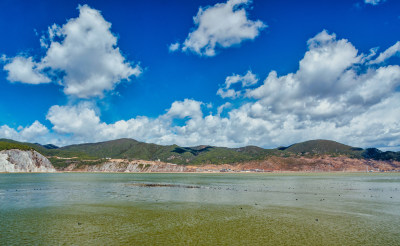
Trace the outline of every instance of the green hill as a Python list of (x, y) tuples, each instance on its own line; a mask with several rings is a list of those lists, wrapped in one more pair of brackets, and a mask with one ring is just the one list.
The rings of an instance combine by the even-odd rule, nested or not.
[(0, 139), (0, 150), (11, 149), (32, 150), (30, 149), (32, 149), (37, 151), (43, 154), (45, 154), (45, 148), (39, 145), (31, 143), (25, 143), (12, 140), (8, 139)]
[(14, 149), (12, 148), (24, 150), (31, 149), (35, 150), (40, 153), (44, 155), (49, 157), (54, 156), (69, 157), (73, 157), (93, 159), (95, 157), (87, 155), (85, 152), (81, 151), (77, 151), (75, 152), (67, 150), (63, 150), (59, 148), (54, 148), (50, 149), (43, 146), (39, 144), (34, 143), (20, 142), (14, 140), (6, 139), (0, 139), (0, 144), (2, 144), (4, 150), (5, 149)]
[(138, 141), (131, 139), (120, 139), (116, 140), (109, 141), (96, 143), (89, 143), (83, 144), (71, 145), (64, 147), (59, 148), (58, 150), (63, 151), (74, 152), (78, 153), (81, 152), (93, 157), (104, 158), (110, 157), (111, 158), (115, 158), (128, 157), (123, 155), (124, 153), (139, 143)]
[(16, 143), (5, 141), (1, 141), (0, 139), (0, 151), (3, 150), (17, 149), (24, 150), (29, 150), (34, 149), (31, 146), (19, 143), (16, 142)]
[(335, 155), (335, 154), (340, 155), (348, 155), (354, 157), (360, 157), (363, 150), (362, 148), (353, 147), (339, 143), (334, 141), (326, 140), (311, 140), (303, 142), (294, 144), (284, 149), (285, 151), (297, 154), (316, 155), (326, 154)]
[(258, 147), (247, 147), (236, 149), (220, 147), (207, 146), (185, 147), (181, 147), (177, 145), (161, 145), (144, 143), (131, 139), (119, 139), (110, 141), (95, 143), (74, 145), (63, 147), (56, 150), (61, 151), (67, 151), (71, 153), (77, 153), (99, 158), (115, 158), (132, 159), (159, 160), (179, 164), (198, 164), (211, 163), (215, 164), (226, 163), (232, 163), (257, 159), (264, 157), (269, 151)]
[(386, 161), (389, 160), (393, 160), (400, 161), (400, 151), (398, 152), (388, 151), (384, 152), (379, 150), (380, 149), (373, 148), (369, 148), (364, 151), (363, 151), (362, 155), (364, 158), (371, 159)]

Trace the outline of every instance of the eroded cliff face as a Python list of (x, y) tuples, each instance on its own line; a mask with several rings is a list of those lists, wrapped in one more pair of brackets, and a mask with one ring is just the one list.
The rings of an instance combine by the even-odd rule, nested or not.
[(8, 172), (12, 173), (17, 172), (57, 172), (53, 166), (48, 159), (39, 153), (33, 150), (29, 151), (26, 151), (14, 149), (12, 150), (6, 150), (0, 151), (0, 172)]
[(327, 156), (305, 157), (286, 157), (272, 156), (260, 161), (252, 161), (240, 163), (226, 164), (206, 164), (194, 166), (187, 165), (187, 166), (161, 162), (140, 160), (110, 159), (103, 163), (94, 165), (80, 165), (76, 163), (70, 165), (61, 171), (96, 172), (185, 172), (275, 172), (285, 171), (294, 172), (298, 171), (303, 172), (339, 172), (337, 171), (352, 172), (381, 171), (400, 171), (400, 162), (394, 161), (381, 161), (351, 158), (344, 156), (333, 157)]
[(78, 167), (74, 163), (62, 171), (76, 171), (97, 172), (184, 172), (188, 171), (185, 166), (168, 163), (140, 160), (135, 160), (131, 161), (120, 159), (112, 159), (103, 164), (91, 165), (90, 166), (86, 165)]
[(262, 161), (252, 161), (236, 164), (213, 165), (191, 166), (187, 166), (188, 169), (196, 168), (196, 171), (213, 170), (222, 170), (220, 169), (235, 171), (239, 171), (254, 170), (270, 172), (282, 171), (297, 172), (295, 171), (306, 172), (337, 172), (341, 171), (348, 172), (384, 171), (400, 171), (400, 162), (394, 161), (381, 161), (365, 159), (357, 159), (344, 156), (333, 157), (327, 156), (320, 156), (312, 158), (310, 157), (287, 157), (271, 156)]

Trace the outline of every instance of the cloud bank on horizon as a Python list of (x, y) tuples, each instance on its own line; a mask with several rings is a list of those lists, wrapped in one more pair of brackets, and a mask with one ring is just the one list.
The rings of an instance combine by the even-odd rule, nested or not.
[[(192, 98), (173, 102), (165, 112), (157, 117), (139, 116), (108, 123), (101, 120), (101, 110), (95, 101), (113, 91), (119, 82), (141, 74), (142, 70), (139, 65), (134, 65), (126, 60), (117, 47), (117, 37), (110, 32), (111, 24), (104, 19), (100, 12), (86, 5), (79, 7), (79, 17), (69, 20), (62, 26), (54, 25), (49, 28), (47, 37), (42, 37), (41, 42), (47, 54), (38, 61), (28, 56), (3, 57), (9, 81), (33, 84), (57, 82), (63, 86), (65, 95), (79, 98), (66, 105), (54, 105), (49, 108), (46, 118), (52, 125), (51, 130), (37, 120), (30, 126), (15, 129), (7, 125), (0, 126), (0, 137), (24, 141), (29, 141), (62, 145), (77, 143), (102, 141), (120, 138), (132, 138), (142, 141), (161, 144), (174, 144), (189, 146), (204, 144), (233, 147), (251, 145), (274, 147), (309, 139), (330, 139), (356, 146), (384, 146), (389, 149), (400, 146), (400, 66), (386, 63), (388, 59), (399, 55), (399, 41), (378, 55), (373, 48), (370, 54), (363, 54), (348, 40), (326, 30), (321, 31), (308, 39), (306, 51), (301, 59), (297, 70), (280, 76), (276, 71), (269, 71), (265, 79), (251, 71), (227, 75), (221, 86), (215, 93), (224, 100), (222, 104), (215, 106), (216, 112), (210, 112), (210, 104)], [(262, 22), (249, 20), (245, 9), (251, 2), (247, 0), (231, 0), (204, 9), (200, 8), (194, 19), (196, 28), (190, 33), (183, 44), (176, 43), (169, 46), (170, 51), (189, 51), (201, 56), (215, 56), (217, 50), (239, 44), (243, 41), (256, 38), (266, 25)], [(90, 101), (81, 99), (94, 98)]]

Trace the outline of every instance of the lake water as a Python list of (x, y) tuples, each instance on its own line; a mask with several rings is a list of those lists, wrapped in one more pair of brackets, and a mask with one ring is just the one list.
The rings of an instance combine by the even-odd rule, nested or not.
[(139, 245), (400, 245), (400, 174), (365, 173), (361, 174), (190, 174), (144, 174), (55, 173), (57, 174), (0, 174), (0, 245)]

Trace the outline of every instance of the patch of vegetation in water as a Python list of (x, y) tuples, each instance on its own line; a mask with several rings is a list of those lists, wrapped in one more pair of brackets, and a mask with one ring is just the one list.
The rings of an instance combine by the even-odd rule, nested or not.
[(148, 187), (165, 187), (182, 188), (189, 188), (187, 189), (201, 188), (201, 186), (191, 185), (186, 185), (174, 184), (156, 183), (131, 183), (133, 184), (128, 184), (128, 186)]
[(342, 214), (333, 214), (320, 211), (282, 207), (257, 208), (253, 206), (211, 205), (168, 203), (149, 204), (145, 203), (105, 204), (79, 205), (60, 207), (50, 207), (42, 209), (13, 210), (1, 213), (2, 226), (0, 230), (0, 244), (34, 244), (57, 245), (63, 244), (74, 245), (190, 245), (396, 245), (400, 238), (395, 229), (378, 221), (375, 224), (367, 218)]

